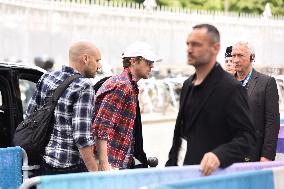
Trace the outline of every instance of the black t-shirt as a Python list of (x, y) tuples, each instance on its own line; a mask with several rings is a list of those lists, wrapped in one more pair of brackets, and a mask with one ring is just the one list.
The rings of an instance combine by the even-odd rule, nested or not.
[(189, 126), (189, 125), (191, 122), (191, 120), (194, 116), (196, 112), (195, 111), (201, 103), (203, 99), (202, 99), (199, 97), (202, 92), (203, 84), (202, 82), (201, 84), (196, 86), (191, 83), (189, 87), (188, 93), (185, 99), (185, 104), (183, 108), (183, 112), (182, 116), (183, 122), (182, 136), (187, 133)]

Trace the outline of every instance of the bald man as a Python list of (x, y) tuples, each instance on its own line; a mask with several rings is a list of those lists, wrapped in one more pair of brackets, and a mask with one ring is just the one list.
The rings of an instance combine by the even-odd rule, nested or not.
[(41, 175), (47, 175), (93, 171), (97, 171), (97, 165), (93, 155), (93, 148), (94, 140), (91, 130), (94, 102), (94, 92), (92, 84), (89, 78), (94, 77), (97, 71), (101, 66), (100, 61), (101, 57), (100, 52), (96, 46), (88, 42), (77, 42), (70, 47), (69, 54), (69, 66), (64, 66), (59, 70), (44, 74), (39, 80), (25, 116), (29, 116), (34, 111), (38, 108), (44, 105), (46, 96), (50, 95), (61, 83), (69, 77), (75, 74), (79, 74), (81, 77), (74, 80), (67, 88), (59, 99), (54, 114), (54, 121), (52, 134), (42, 156), (41, 168), (38, 174)]

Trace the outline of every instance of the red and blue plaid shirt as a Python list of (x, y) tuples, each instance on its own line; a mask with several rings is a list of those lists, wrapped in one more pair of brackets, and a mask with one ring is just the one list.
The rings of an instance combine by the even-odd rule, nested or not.
[(133, 160), (134, 142), (133, 132), (136, 115), (136, 109), (137, 97), (139, 92), (137, 84), (133, 79), (129, 69), (125, 68), (121, 74), (114, 76), (110, 78), (106, 81), (104, 83), (98, 91), (96, 95), (95, 108), (95, 119), (93, 125), (93, 131), (96, 138), (103, 140), (107, 140), (108, 152), (108, 160), (112, 167), (119, 168), (129, 168), (129, 167)]

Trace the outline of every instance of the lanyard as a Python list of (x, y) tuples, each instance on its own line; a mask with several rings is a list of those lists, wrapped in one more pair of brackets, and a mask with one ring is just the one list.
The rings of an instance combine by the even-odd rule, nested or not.
[(243, 81), (242, 84), (243, 87), (247, 87), (245, 86), (249, 83), (248, 82), (250, 79), (252, 75), (252, 71), (253, 71), (252, 69)]

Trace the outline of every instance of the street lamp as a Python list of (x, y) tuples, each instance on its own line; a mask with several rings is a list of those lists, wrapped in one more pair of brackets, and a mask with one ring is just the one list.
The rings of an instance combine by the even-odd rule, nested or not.
[(229, 6), (230, 3), (229, 0), (224, 0), (224, 12), (227, 13), (228, 13), (229, 9), (230, 4)]
[(263, 16), (267, 18), (272, 16), (271, 9), (269, 4), (269, 0), (266, 0), (266, 3), (265, 8), (263, 14)]

